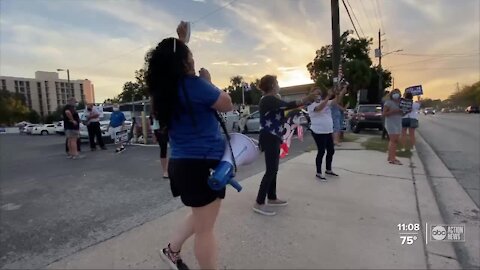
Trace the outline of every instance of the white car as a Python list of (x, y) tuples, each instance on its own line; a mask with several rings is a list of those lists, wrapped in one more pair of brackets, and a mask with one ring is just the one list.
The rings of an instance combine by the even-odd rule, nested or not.
[(57, 122), (55, 126), (55, 130), (57, 134), (64, 134), (64, 122), (62, 121), (58, 121), (60, 122)]
[(45, 135), (54, 134), (56, 133), (55, 124), (45, 124), (43, 125), (38, 125), (32, 128), (31, 133), (33, 135)]
[(30, 134), (32, 133), (32, 129), (37, 126), (39, 125), (35, 124), (30, 124), (28, 125), (27, 125), (20, 129), (20, 131), (21, 133)]

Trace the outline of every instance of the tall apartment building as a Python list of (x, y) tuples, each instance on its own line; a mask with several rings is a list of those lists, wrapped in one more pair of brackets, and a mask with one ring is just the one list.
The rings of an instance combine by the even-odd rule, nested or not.
[(60, 106), (64, 106), (70, 97), (74, 97), (79, 101), (83, 101), (87, 103), (95, 103), (94, 90), (94, 86), (91, 81), (87, 79), (81, 80), (70, 80), (70, 84), (68, 84), (68, 80), (63, 79), (59, 79), (59, 74), (56, 72), (51, 72), (37, 71), (34, 78), (11, 77), (7, 76), (0, 76), (0, 89), (9, 91), (15, 93), (19, 93), (25, 96), (26, 105), (30, 108), (38, 112), (41, 116), (45, 116), (54, 111)]

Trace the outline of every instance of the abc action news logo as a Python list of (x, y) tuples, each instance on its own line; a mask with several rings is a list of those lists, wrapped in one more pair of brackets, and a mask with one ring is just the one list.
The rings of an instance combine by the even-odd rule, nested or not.
[(430, 228), (430, 240), (433, 241), (445, 241), (460, 242), (464, 242), (465, 240), (465, 225), (452, 225), (438, 224), (436, 225), (431, 225)]

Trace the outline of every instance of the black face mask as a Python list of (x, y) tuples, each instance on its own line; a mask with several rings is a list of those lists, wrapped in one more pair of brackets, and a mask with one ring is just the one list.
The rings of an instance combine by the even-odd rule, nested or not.
[(88, 111), (92, 111), (92, 108), (87, 108)]

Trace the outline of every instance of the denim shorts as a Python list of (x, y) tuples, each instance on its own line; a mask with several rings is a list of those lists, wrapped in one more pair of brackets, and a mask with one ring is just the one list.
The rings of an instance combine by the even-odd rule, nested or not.
[(402, 118), (402, 128), (417, 128), (418, 126), (418, 120), (413, 118)]

